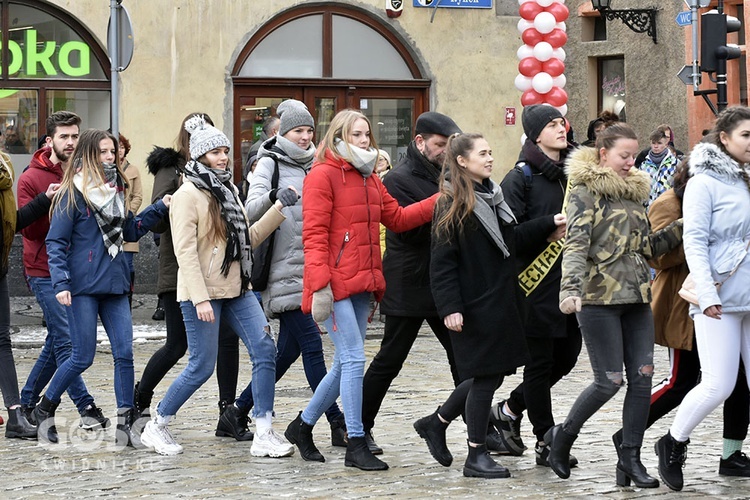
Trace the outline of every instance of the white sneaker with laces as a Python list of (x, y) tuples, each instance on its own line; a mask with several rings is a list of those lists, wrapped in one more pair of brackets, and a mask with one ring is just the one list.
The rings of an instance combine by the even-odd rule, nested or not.
[(272, 428), (269, 428), (265, 433), (261, 434), (256, 432), (250, 452), (254, 456), (259, 457), (263, 457), (267, 456), (275, 458), (290, 456), (294, 454), (294, 446)]
[(164, 455), (176, 455), (182, 453), (183, 449), (175, 440), (168, 428), (166, 423), (161, 425), (152, 419), (145, 426), (141, 435), (141, 442), (146, 446), (154, 449), (155, 452)]

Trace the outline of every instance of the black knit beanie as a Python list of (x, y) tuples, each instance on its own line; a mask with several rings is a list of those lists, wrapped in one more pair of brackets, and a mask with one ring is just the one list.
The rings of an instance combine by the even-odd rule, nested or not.
[(543, 104), (536, 104), (524, 107), (522, 114), (522, 123), (524, 131), (527, 137), (531, 142), (536, 143), (539, 135), (546, 125), (553, 120), (559, 118), (563, 118), (562, 114), (555, 108), (549, 105)]

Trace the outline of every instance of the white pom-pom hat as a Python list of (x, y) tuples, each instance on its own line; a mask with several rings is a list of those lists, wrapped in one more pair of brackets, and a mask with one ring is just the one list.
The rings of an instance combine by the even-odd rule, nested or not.
[(184, 127), (190, 134), (190, 141), (189, 145), (190, 155), (193, 160), (196, 160), (208, 152), (219, 147), (225, 147), (230, 148), (231, 146), (229, 139), (225, 134), (216, 128), (208, 124), (201, 115), (195, 115), (186, 121)]

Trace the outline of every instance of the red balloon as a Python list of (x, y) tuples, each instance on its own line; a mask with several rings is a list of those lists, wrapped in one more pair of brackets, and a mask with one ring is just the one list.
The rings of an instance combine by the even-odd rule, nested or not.
[[(552, 4), (544, 9), (555, 17), (556, 22), (564, 22), (568, 18), (569, 14), (569, 10), (567, 6), (561, 3), (553, 2)], [(525, 2), (528, 3), (533, 3), (531, 2)]]
[(567, 42), (568, 38), (567, 33), (563, 30), (559, 28), (555, 28), (553, 31), (543, 36), (544, 41), (548, 42), (554, 48), (559, 48), (563, 46)]
[(533, 57), (528, 57), (521, 60), (518, 65), (518, 69), (519, 73), (527, 77), (532, 77), (541, 72), (542, 70), (542, 63), (537, 59)]
[(544, 11), (544, 8), (538, 4), (534, 1), (529, 1), (520, 5), (519, 9), (519, 13), (522, 18), (529, 21), (533, 21), (538, 14)]
[[(534, 28), (527, 28), (522, 34), (522, 39), (524, 43), (532, 47), (534, 47), (538, 42), (544, 41), (545, 38), (546, 37)], [(533, 3), (531, 2), (525, 2), (528, 3)]]
[(565, 90), (559, 87), (555, 86), (545, 95), (545, 101), (553, 106), (561, 106), (567, 103), (568, 98), (567, 94)]
[(553, 78), (559, 76), (564, 72), (565, 68), (565, 64), (560, 60), (556, 58), (552, 58), (542, 63), (542, 71), (543, 71), (551, 75)]
[(522, 94), (521, 98), (521, 102), (523, 106), (528, 106), (534, 104), (541, 104), (544, 102), (544, 98), (538, 93), (534, 89), (529, 89)]

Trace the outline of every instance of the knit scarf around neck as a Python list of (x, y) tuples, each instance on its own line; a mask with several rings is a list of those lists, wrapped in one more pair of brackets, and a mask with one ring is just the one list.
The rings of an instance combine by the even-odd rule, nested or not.
[(227, 171), (219, 172), (209, 168), (197, 161), (191, 159), (185, 166), (185, 177), (198, 187), (210, 193), (220, 205), (222, 217), (226, 226), (226, 246), (224, 259), (221, 268), (222, 275), (227, 278), (232, 262), (237, 261), (241, 262), (241, 290), (247, 289), (249, 284), (252, 264), (249, 230), (245, 215), (237, 198), (236, 190), (231, 183), (231, 172)]
[(528, 164), (532, 166), (550, 180), (554, 181), (562, 179), (565, 179), (564, 165), (568, 150), (562, 150), (560, 153), (560, 160), (554, 161), (541, 150), (538, 145), (527, 139), (522, 148), (522, 157)]
[(347, 143), (340, 139), (335, 139), (336, 152), (358, 171), (366, 178), (370, 176), (374, 170), (378, 157), (378, 150), (371, 147), (366, 150)]
[(0, 210), (2, 210), (2, 223), (3, 245), (0, 263), (0, 268), (4, 270), (7, 266), (10, 251), (16, 229), (17, 217), (16, 205), (12, 188), (14, 180), (14, 172), (13, 167), (7, 155), (0, 152)]
[(312, 162), (316, 149), (313, 143), (311, 142), (307, 149), (302, 149), (295, 143), (282, 136), (276, 136), (276, 147), (281, 150), (281, 152), (297, 163), (304, 166)]
[(114, 259), (122, 249), (123, 239), (123, 231), (127, 215), (125, 207), (125, 192), (124, 182), (117, 169), (116, 165), (108, 163), (103, 163), (104, 184), (90, 178), (85, 180), (79, 166), (73, 165), (72, 168), (76, 168), (76, 172), (73, 177), (73, 183), (78, 192), (85, 193), (98, 225), (108, 254)]
[(654, 150), (649, 150), (648, 157), (651, 162), (656, 166), (660, 166), (662, 162), (670, 151), (669, 148), (665, 148), (661, 153), (657, 154), (652, 151)]

